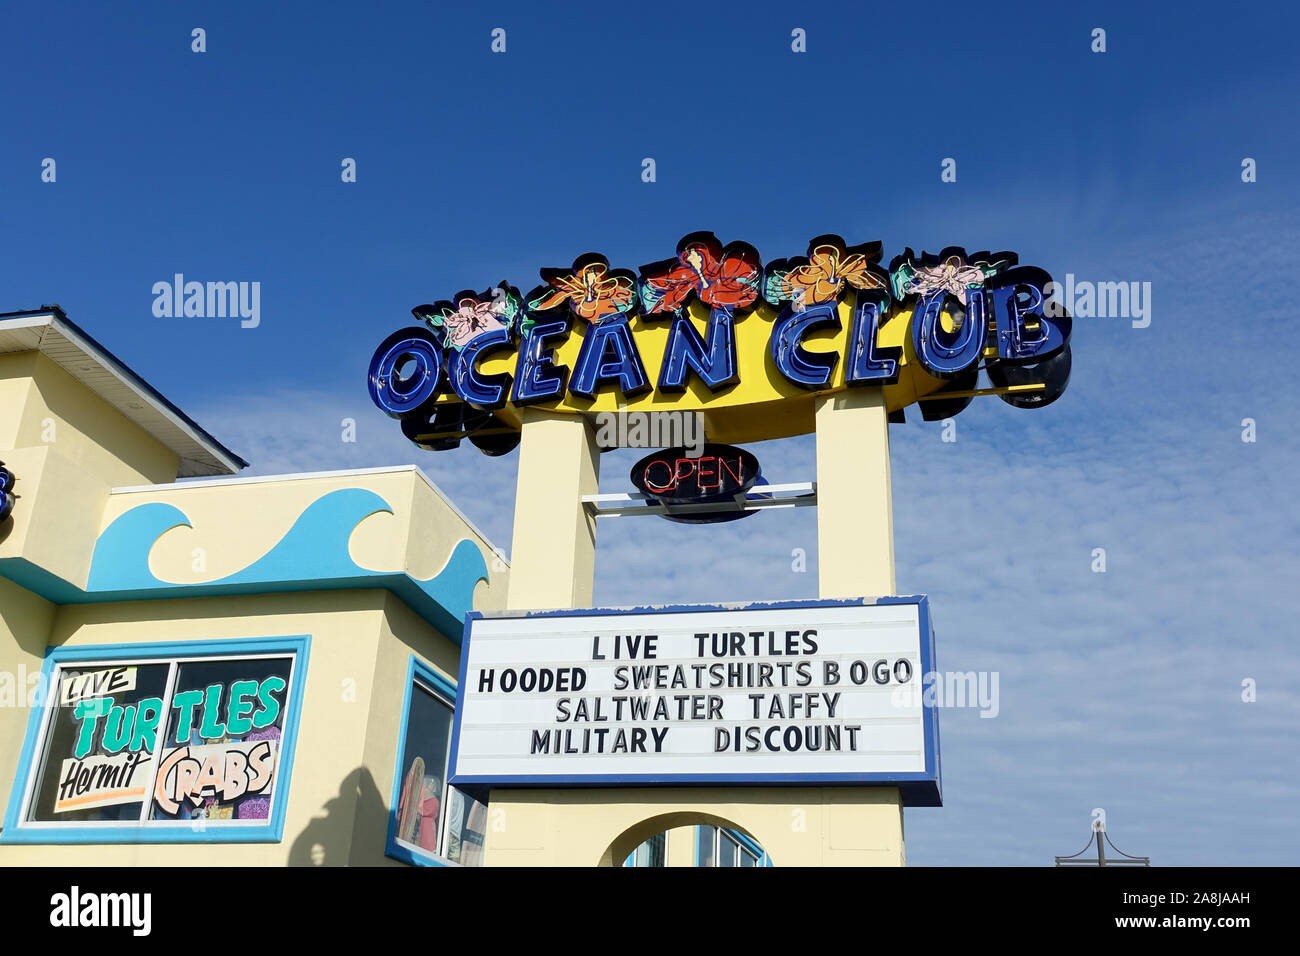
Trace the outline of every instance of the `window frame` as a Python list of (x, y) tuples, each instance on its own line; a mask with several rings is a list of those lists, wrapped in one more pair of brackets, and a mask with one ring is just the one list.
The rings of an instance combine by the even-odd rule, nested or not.
[[(694, 867), (728, 868), (721, 865), (722, 840), (726, 839), (735, 849), (736, 861), (732, 868), (740, 868), (742, 856), (752, 859), (752, 866), (763, 868), (772, 865), (766, 851), (758, 843), (739, 831), (728, 828), (705, 824), (698, 824), (694, 826), (695, 834)], [(699, 851), (701, 831), (707, 827), (713, 831), (710, 842), (712, 846), (712, 861), (707, 864), (702, 863)]]
[[(696, 824), (694, 828), (694, 849), (693, 866), (697, 868), (712, 868), (717, 866), (718, 840), (718, 834), (719, 828), (710, 824)], [(712, 831), (708, 840), (710, 851), (710, 858), (708, 863), (701, 862), (700, 850), (704, 829)]]
[[(40, 677), (41, 697), (30, 714), (0, 837), (0, 844), (52, 845), (67, 844), (279, 843), (283, 838), (310, 646), (310, 635), (64, 646), (47, 648)], [(169, 670), (164, 717), (170, 709), (170, 696), (174, 691), (175, 674), (181, 664), (202, 660), (251, 659), (291, 657), (287, 702), (276, 769), (277, 776), (269, 817), (261, 822), (222, 821), (197, 825), (193, 821), (149, 820), (153, 796), (146, 791), (143, 819), (135, 821), (32, 821), (25, 819), (48, 757), (47, 748), (58, 695), (56, 675), (65, 670), (109, 664), (140, 665), (163, 663), (176, 666)], [(159, 733), (166, 733), (166, 719), (162, 720)]]
[[(659, 831), (631, 851), (623, 863), (623, 867), (644, 868), (662, 868), (667, 867), (667, 831)], [(648, 862), (643, 865), (638, 860), (641, 851), (657, 840), (660, 841), (660, 863), (652, 864)]]
[[(717, 829), (717, 841), (715, 849), (715, 868), (738, 868), (741, 845), (729, 832), (722, 828)], [(730, 850), (732, 862), (727, 865), (722, 862), (722, 852), (724, 845)]]
[(458, 867), (464, 865), (448, 859), (444, 855), (413, 847), (397, 840), (398, 811), (403, 781), (404, 752), (411, 710), (411, 699), (417, 683), (423, 684), (423, 689), (448, 705), (452, 718), (448, 736), (447, 761), (441, 772), (443, 787), (439, 797), (441, 818), (438, 829), (440, 850), (446, 850), (450, 827), (450, 796), (453, 789), (471, 797), (449, 783), (447, 771), (451, 761), (451, 749), (458, 696), (456, 683), (413, 655), (409, 655), (394, 762), (393, 784), (391, 792), (385, 856), (413, 866), (438, 867)]

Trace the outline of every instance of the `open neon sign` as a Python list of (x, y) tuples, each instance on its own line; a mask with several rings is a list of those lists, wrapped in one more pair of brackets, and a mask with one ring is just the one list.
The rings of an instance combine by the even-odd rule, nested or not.
[[(652, 499), (669, 504), (721, 503), (729, 502), (744, 494), (761, 480), (761, 468), (756, 457), (745, 449), (723, 444), (707, 443), (698, 454), (693, 456), (683, 447), (665, 449), (645, 457), (632, 466), (630, 477), (633, 485)], [(721, 511), (701, 511), (665, 516), (673, 520), (691, 523), (708, 523), (731, 520), (753, 513), (732, 509)]]

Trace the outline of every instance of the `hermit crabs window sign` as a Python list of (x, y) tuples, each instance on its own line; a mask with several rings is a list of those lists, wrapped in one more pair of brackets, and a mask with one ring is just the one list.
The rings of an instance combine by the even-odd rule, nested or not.
[(193, 645), (124, 645), (105, 648), (60, 648), (51, 653), (48, 700), (34, 717), (19, 769), (19, 785), (5, 817), (4, 842), (172, 842), (198, 838), (240, 841), (278, 839), (300, 705), (306, 638), (279, 638), (253, 641), (209, 642)]
[[(671, 505), (688, 504), (715, 504), (733, 506), (744, 499), (751, 488), (763, 481), (758, 459), (747, 450), (724, 444), (706, 443), (702, 449), (670, 448), (650, 454), (633, 465), (630, 474), (631, 483), (651, 500)], [(665, 512), (664, 517), (681, 523), (713, 523), (738, 519), (756, 513), (735, 507), (702, 510), (676, 514)]]
[(951, 418), (980, 394), (996, 394), (1014, 407), (1043, 408), (1063, 394), (1069, 379), (1072, 318), (1052, 298), (1050, 276), (1040, 268), (1019, 265), (1014, 253), (973, 253), (951, 246), (935, 256), (906, 249), (883, 268), (881, 242), (850, 245), (834, 234), (814, 238), (803, 256), (762, 262), (756, 248), (740, 241), (723, 245), (712, 233), (698, 232), (681, 239), (675, 257), (630, 270), (613, 267), (600, 253), (582, 254), (571, 267), (541, 269), (542, 284), (526, 295), (507, 282), (413, 308), (419, 324), (398, 330), (382, 341), (370, 364), (368, 386), (372, 399), (417, 445), (436, 450), (457, 447), (463, 438), (491, 456), (505, 453), (517, 446), (525, 407), (578, 415), (625, 410), (698, 412), (712, 440), (736, 443), (811, 433), (817, 396), (852, 389), (880, 389), (892, 421), (901, 420), (908, 405), (918, 404), (923, 420)]

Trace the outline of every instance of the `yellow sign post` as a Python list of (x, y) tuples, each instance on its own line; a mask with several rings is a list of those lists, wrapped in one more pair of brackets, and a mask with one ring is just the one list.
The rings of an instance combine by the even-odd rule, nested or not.
[[(629, 853), (655, 833), (683, 826), (710, 825), (741, 830), (760, 843), (776, 865), (901, 865), (905, 862), (901, 798), (897, 787), (688, 788), (492, 789), (485, 865), (620, 865)], [(595, 519), (586, 515), (580, 497), (597, 492), (599, 459), (594, 430), (585, 418), (528, 412), (524, 420), (515, 514), (509, 606), (519, 610), (586, 607), (592, 602), (595, 549)], [(878, 392), (843, 392), (819, 399), (817, 411), (818, 568), (822, 598), (894, 594), (893, 536), (886, 409)]]

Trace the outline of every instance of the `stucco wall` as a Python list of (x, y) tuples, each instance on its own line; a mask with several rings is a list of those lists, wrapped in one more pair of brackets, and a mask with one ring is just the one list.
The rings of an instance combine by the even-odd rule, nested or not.
[(51, 445), (82, 468), (102, 478), (108, 486), (173, 481), (180, 465), (178, 456), (83, 385), (46, 356), (36, 352), (24, 352), (0, 357), (0, 394), (11, 396), (14, 403), (0, 419), (0, 447), (18, 448)]
[(457, 679), (460, 652), (457, 647), (392, 595), (386, 595), (375, 664), (373, 685), (375, 690), (368, 709), (360, 783), (366, 798), (358, 808), (353, 831), (350, 865), (390, 865), (396, 862), (384, 857), (393, 778), (401, 742), (402, 707), (410, 658), (414, 655), (454, 684)]
[(7, 580), (0, 577), (0, 793), (6, 801), (16, 768), (31, 708), (32, 694), (37, 691), (42, 661), (56, 610), (55, 606)]
[(727, 788), (695, 788), (568, 790), (492, 790), (491, 799), (495, 827), (488, 842), (486, 865), (571, 866), (619, 866), (638, 845), (660, 831), (702, 824), (739, 829), (758, 841), (777, 866), (898, 866), (904, 863), (902, 808), (897, 788), (735, 787)]
[[(376, 686), (375, 666), (388, 592), (375, 590), (148, 602), (60, 607), (53, 617), (53, 645), (88, 645), (311, 635), (308, 670), (303, 691), (301, 721), (291, 778), (284, 838), (280, 844), (76, 845), (0, 845), (0, 864), (220, 866), (224, 865), (345, 864), (352, 853), (354, 815), (373, 798), (363, 783), (367, 773), (376, 779), (392, 770), (365, 766), (366, 721), (373, 704), (387, 694), (389, 685)], [(14, 779), (12, 769), (0, 782), (6, 803)]]

